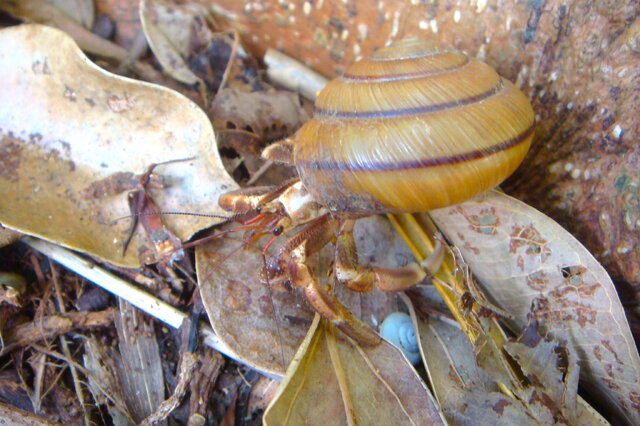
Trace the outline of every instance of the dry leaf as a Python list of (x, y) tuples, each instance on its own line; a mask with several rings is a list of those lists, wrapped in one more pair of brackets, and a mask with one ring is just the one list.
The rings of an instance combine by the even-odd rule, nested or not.
[[(577, 379), (575, 372), (565, 375), (566, 369), (558, 369), (556, 365), (540, 362), (536, 365), (550, 382), (542, 381), (531, 383), (531, 389), (538, 392), (537, 398), (525, 399), (532, 402), (524, 404), (519, 400), (501, 393), (494, 376), (495, 366), (485, 370), (477, 366), (474, 349), (460, 328), (434, 317), (416, 316), (412, 306), (410, 312), (417, 327), (419, 340), (424, 362), (436, 397), (446, 416), (455, 424), (524, 424), (539, 420), (545, 415), (552, 420), (557, 412), (549, 413), (556, 403), (564, 403), (576, 411), (571, 413), (571, 424), (606, 424), (606, 421), (581, 398), (576, 399)], [(556, 354), (553, 349), (561, 347), (557, 344), (537, 339), (536, 343), (540, 346), (546, 346), (542, 351), (540, 347), (529, 348), (521, 343), (507, 343), (508, 349), (521, 345), (523, 355), (518, 361), (526, 374), (530, 368), (523, 361), (533, 362), (543, 360), (538, 355), (542, 354), (555, 359)], [(540, 393), (544, 394), (542, 400), (551, 406), (535, 407), (536, 401), (540, 401)], [(519, 383), (514, 391), (526, 394), (527, 389), (518, 389)], [(500, 363), (502, 360), (492, 359), (491, 363)], [(575, 359), (572, 360), (572, 369), (576, 367)], [(565, 383), (556, 383), (565, 377)], [(550, 392), (552, 399), (547, 396), (545, 392)]]
[[(0, 72), (3, 76), (0, 82), (0, 161), (4, 166), (0, 172), (0, 222), (8, 227), (90, 253), (118, 265), (133, 267), (139, 265), (137, 257), (138, 247), (146, 243), (144, 236), (136, 233), (126, 257), (122, 257), (122, 242), (126, 236), (127, 221), (110, 226), (112, 220), (129, 214), (126, 193), (98, 198), (86, 197), (85, 190), (93, 183), (120, 172), (142, 173), (151, 163), (197, 157), (193, 160), (159, 166), (155, 172), (164, 177), (167, 188), (151, 192), (161, 211), (181, 211), (225, 214), (216, 206), (219, 193), (237, 187), (224, 170), (218, 156), (210, 122), (201, 110), (181, 95), (164, 88), (120, 77), (104, 71), (87, 60), (70, 38), (60, 31), (38, 25), (23, 25), (0, 30), (0, 43), (8, 48), (0, 52)], [(167, 215), (163, 217), (166, 225), (180, 238), (186, 239), (199, 230), (220, 220), (190, 216)]]
[[(212, 325), (217, 334), (244, 362), (261, 370), (282, 375), (311, 324), (312, 315), (306, 301), (299, 291), (285, 292), (270, 288), (259, 280), (259, 272), (264, 266), (264, 258), (261, 251), (267, 239), (247, 246), (239, 236), (227, 237), (196, 247), (196, 266), (202, 299)], [(356, 224), (354, 235), (358, 249), (358, 256), (361, 263), (390, 267), (407, 264), (411, 256), (403, 242), (384, 218), (376, 216), (359, 220)], [(338, 298), (358, 317), (374, 328), (390, 313), (399, 310), (395, 294), (374, 291), (363, 294), (339, 287), (337, 291)], [(317, 278), (325, 281), (334, 256), (333, 246), (328, 246), (308, 260)], [(273, 246), (271, 253), (276, 253), (279, 246), (287, 240), (284, 235)]]
[(240, 237), (234, 238), (229, 237), (216, 240), (196, 247), (196, 267), (201, 296), (212, 326), (219, 338), (229, 345), (233, 351), (249, 365), (260, 370), (282, 374), (304, 336), (313, 316), (298, 293), (277, 291), (260, 282), (257, 275), (265, 263), (261, 251), (261, 246), (245, 245)]
[(127, 408), (124, 397), (122, 393), (123, 389), (118, 382), (116, 374), (115, 355), (111, 352), (112, 348), (103, 346), (98, 339), (92, 336), (85, 340), (84, 345), (85, 352), (83, 356), (83, 363), (88, 372), (88, 388), (97, 404), (102, 405), (106, 404), (114, 424), (119, 425), (125, 425), (132, 424), (134, 421)]
[[(271, 90), (259, 91), (250, 91), (246, 88), (233, 88), (220, 89), (208, 110), (213, 119), (214, 126), (218, 139), (218, 146), (225, 156), (231, 160), (227, 170), (240, 180), (244, 178), (242, 169), (236, 170), (241, 161), (252, 181), (263, 172), (264, 161), (261, 157), (262, 150), (271, 142), (288, 136), (298, 129), (309, 118), (302, 106), (298, 94), (292, 92)], [(285, 179), (292, 177), (293, 168), (282, 166), (281, 171)], [(237, 77), (233, 82), (241, 80)], [(259, 81), (253, 85), (259, 85)]]
[(399, 350), (385, 341), (373, 348), (363, 348), (316, 315), (314, 322), (281, 384), (277, 394), (264, 415), (264, 424), (269, 425), (308, 424), (326, 424), (327, 420), (334, 424), (411, 424), (415, 425), (444, 424), (441, 414), (429, 391), (416, 372)]
[(79, 0), (48, 0), (48, 2), (52, 4), (72, 19), (86, 28), (91, 29), (93, 25), (95, 17), (95, 9), (93, 1)]
[(18, 232), (13, 231), (9, 229), (5, 229), (0, 224), (0, 247), (3, 247), (12, 243), (18, 240), (22, 237), (22, 234)]
[(158, 343), (151, 320), (141, 311), (122, 299), (118, 301), (120, 306), (115, 322), (118, 335), (118, 342), (121, 358), (117, 359), (116, 370), (123, 391), (122, 395), (127, 406), (136, 423), (141, 421), (153, 413), (164, 400), (164, 378)]
[[(235, 89), (223, 89), (217, 95), (210, 109), (214, 122), (215, 127), (222, 132), (236, 129), (254, 134), (257, 139), (264, 143), (285, 137), (295, 132), (309, 117), (302, 107), (299, 97), (296, 93), (285, 91), (246, 92)], [(236, 149), (242, 154), (252, 154), (258, 156), (262, 147), (256, 144), (253, 150), (244, 150)]]
[(621, 304), (612, 282), (604, 269), (582, 245), (566, 231), (546, 216), (525, 204), (500, 193), (493, 191), (463, 204), (431, 212), (431, 216), (448, 239), (460, 249), (464, 258), (487, 292), (502, 308), (515, 316), (514, 328), (522, 331), (528, 323), (528, 316), (538, 321), (553, 338), (568, 343), (580, 358), (581, 384), (631, 423), (640, 423), (640, 359)]
[(204, 8), (195, 4), (186, 4), (178, 5), (172, 2), (161, 0), (141, 0), (140, 5), (140, 18), (145, 35), (154, 54), (163, 67), (165, 72), (180, 82), (191, 85), (198, 83), (202, 84), (202, 80), (191, 71), (185, 59), (191, 54), (193, 30), (192, 26), (203, 25), (202, 16), (205, 12)]

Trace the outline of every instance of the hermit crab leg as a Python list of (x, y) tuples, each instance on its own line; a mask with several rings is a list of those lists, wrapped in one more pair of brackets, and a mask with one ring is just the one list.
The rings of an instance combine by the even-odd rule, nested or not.
[(286, 261), (286, 270), (293, 286), (303, 288), (304, 296), (313, 309), (349, 336), (364, 345), (377, 345), (382, 338), (372, 329), (355, 317), (333, 294), (330, 285), (324, 286), (319, 283), (306, 263), (308, 257), (322, 248), (334, 235), (339, 222), (328, 214), (313, 221), (299, 233), (291, 238), (283, 247), (278, 255), (280, 259)]
[(439, 269), (444, 257), (444, 249), (438, 240), (434, 252), (420, 264), (412, 262), (403, 267), (395, 268), (386, 268), (363, 266), (359, 265), (357, 259), (357, 251), (353, 235), (354, 219), (346, 219), (341, 224), (336, 243), (335, 266), (335, 275), (339, 282), (350, 289), (359, 292), (369, 292), (375, 284), (381, 291), (401, 291), (416, 285), (428, 276), (432, 276)]

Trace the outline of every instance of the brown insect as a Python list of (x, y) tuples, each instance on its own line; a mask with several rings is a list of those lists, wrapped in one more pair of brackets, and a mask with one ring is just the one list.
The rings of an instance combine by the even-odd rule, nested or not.
[(352, 65), (343, 76), (331, 81), (318, 95), (313, 118), (290, 138), (268, 147), (262, 154), (268, 159), (287, 162), (295, 166), (299, 177), (278, 187), (247, 188), (224, 194), (218, 202), (225, 210), (239, 214), (255, 213), (253, 226), (276, 236), (292, 228), (301, 227), (267, 262), (262, 274), (263, 281), (273, 284), (287, 283), (302, 289), (311, 307), (347, 334), (364, 344), (375, 344), (381, 338), (337, 300), (330, 288), (323, 288), (307, 266), (306, 259), (330, 242), (335, 242), (334, 276), (336, 281), (354, 291), (367, 292), (375, 286), (384, 291), (399, 291), (418, 283), (438, 265), (438, 252), (421, 264), (413, 263), (399, 269), (386, 269), (359, 265), (352, 230), (357, 219), (368, 215), (386, 213), (422, 212), (462, 202), (499, 184), (514, 171), (523, 159), (532, 141), (534, 126), (533, 110), (527, 98), (510, 82), (502, 78), (489, 66), (441, 43), (410, 38), (397, 42)]

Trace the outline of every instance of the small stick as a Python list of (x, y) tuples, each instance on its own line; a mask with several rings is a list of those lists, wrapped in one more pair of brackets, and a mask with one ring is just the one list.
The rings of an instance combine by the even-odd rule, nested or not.
[[(91, 423), (89, 414), (89, 410), (86, 404), (84, 393), (79, 376), (74, 364), (68, 364), (72, 376), (75, 393), (83, 410), (83, 412), (86, 425)], [(58, 311), (62, 314), (67, 314), (65, 309), (56, 266), (49, 260), (51, 271), (53, 287), (55, 291), (55, 299), (56, 297)], [(59, 336), (60, 345), (65, 356), (70, 359), (72, 358), (68, 343), (64, 335)]]
[(302, 96), (314, 102), (317, 94), (327, 84), (328, 80), (320, 74), (313, 71), (300, 62), (274, 49), (268, 49), (264, 57), (264, 61), (267, 66), (267, 74), (270, 79), (280, 85), (292, 91), (300, 92)]
[[(92, 262), (77, 255), (66, 249), (51, 243), (31, 237), (27, 237), (21, 240), (31, 247), (117, 296), (123, 298), (133, 305), (159, 320), (176, 329), (180, 327), (187, 315), (174, 307), (108, 272)], [(218, 337), (210, 326), (200, 323), (199, 331), (206, 345), (234, 360), (241, 363), (245, 363), (239, 356)], [(281, 374), (271, 371), (258, 370), (262, 374), (279, 382), (282, 378)], [(249, 367), (256, 369), (255, 365)]]

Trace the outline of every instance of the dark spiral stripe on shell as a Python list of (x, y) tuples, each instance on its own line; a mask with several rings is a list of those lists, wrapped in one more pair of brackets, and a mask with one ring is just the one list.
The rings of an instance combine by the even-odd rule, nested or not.
[(375, 111), (334, 111), (316, 108), (314, 112), (314, 117), (362, 119), (380, 119), (401, 117), (431, 113), (459, 107), (482, 101), (497, 94), (502, 90), (504, 86), (502, 78), (500, 78), (497, 85), (490, 89), (482, 93), (462, 99), (458, 99), (453, 101), (410, 108)]
[(534, 128), (534, 122), (528, 128), (517, 136), (495, 144), (485, 148), (447, 156), (392, 163), (349, 164), (343, 163), (315, 161), (309, 162), (298, 162), (309, 169), (324, 170), (361, 171), (395, 171), (442, 166), (456, 164), (478, 159), (512, 148), (524, 142), (533, 134)]
[(390, 76), (360, 75), (354, 75), (346, 73), (340, 78), (346, 83), (355, 82), (361, 82), (365, 81), (368, 83), (374, 83), (387, 82), (399, 80), (403, 80), (424, 78), (449, 72), (457, 71), (462, 68), (468, 65), (470, 61), (468, 57), (465, 57), (465, 61), (460, 64), (455, 64), (450, 67), (437, 70), (421, 71), (411, 73), (397, 74)]
[(374, 62), (387, 62), (401, 60), (407, 60), (420, 59), (438, 56), (439, 55), (449, 53), (457, 53), (456, 50), (451, 49), (445, 47), (445, 48), (432, 50), (432, 48), (426, 49), (422, 51), (413, 54), (409, 54), (402, 56), (392, 56), (394, 55), (386, 56), (376, 56), (374, 55), (367, 57), (367, 60)]

